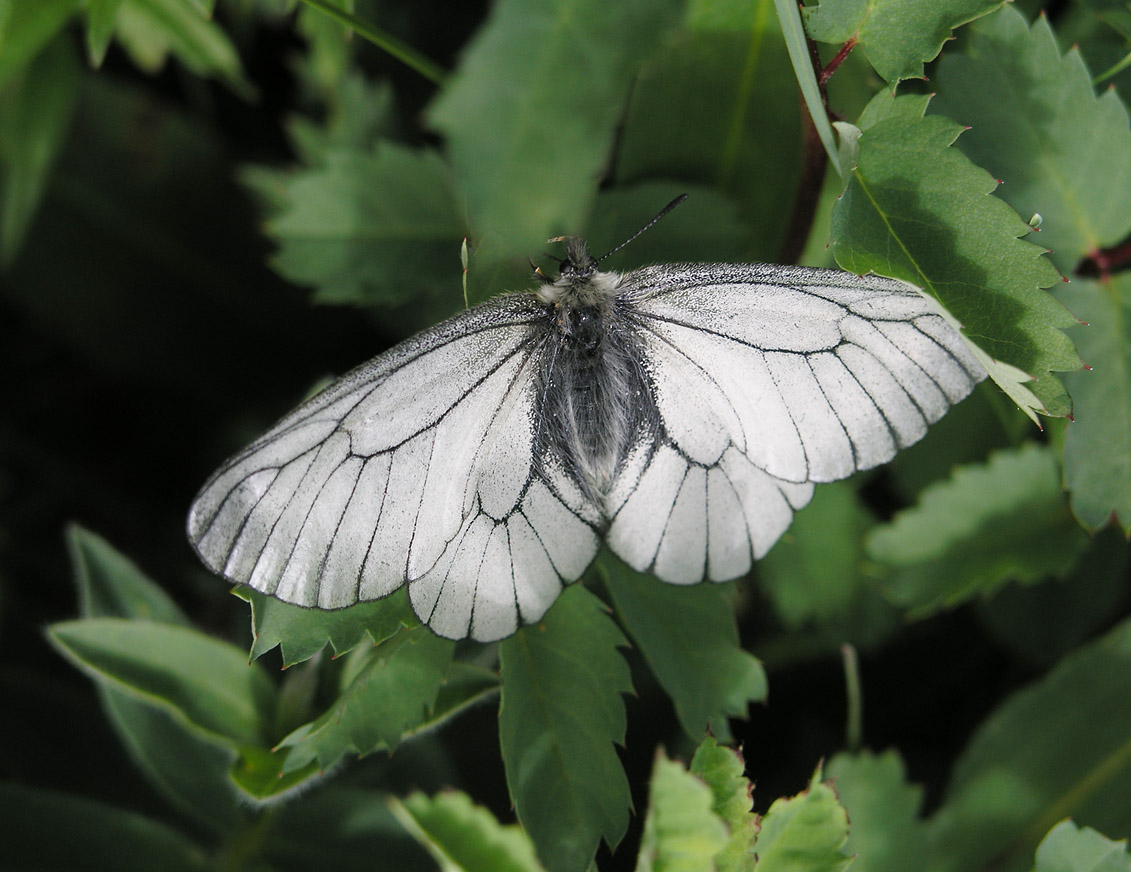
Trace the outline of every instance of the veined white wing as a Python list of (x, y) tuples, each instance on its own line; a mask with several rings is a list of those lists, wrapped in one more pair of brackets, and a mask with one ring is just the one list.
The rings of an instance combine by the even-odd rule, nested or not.
[(768, 550), (811, 496), (813, 483), (839, 479), (889, 460), (896, 452), (918, 440), (951, 405), (964, 397), (986, 374), (955, 330), (946, 323), (934, 302), (906, 283), (874, 276), (860, 277), (839, 271), (755, 264), (751, 265), (673, 265), (643, 269), (624, 276), (617, 295), (630, 302), (662, 426), (638, 447), (612, 487), (607, 512), (612, 519), (608, 545), (634, 568), (680, 584), (737, 578)]
[(407, 582), (414, 610), (436, 633), (453, 638), (497, 639), (541, 617), (559, 594), (563, 580), (576, 580), (596, 553), (598, 510), (564, 478), (554, 457), (535, 457), (537, 400), (533, 370), (545, 335), (545, 310), (530, 298), (509, 296), (462, 313), (351, 372), (282, 419), (271, 430), (219, 469), (198, 494), (188, 519), (189, 537), (203, 562), (225, 577), (294, 604), (330, 609), (385, 596)]

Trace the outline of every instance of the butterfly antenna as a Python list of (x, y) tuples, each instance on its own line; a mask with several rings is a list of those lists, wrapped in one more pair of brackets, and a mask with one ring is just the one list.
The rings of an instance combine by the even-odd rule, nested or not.
[(627, 239), (601, 257), (596, 259), (597, 264), (624, 248), (649, 229), (688, 198), (688, 194), (681, 194), (669, 203), (654, 217)]

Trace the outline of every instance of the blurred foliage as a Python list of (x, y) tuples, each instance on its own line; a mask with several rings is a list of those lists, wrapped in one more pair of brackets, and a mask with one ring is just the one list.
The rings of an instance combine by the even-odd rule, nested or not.
[[(0, 689), (6, 705), (0, 756), (0, 867), (30, 868), (586, 870), (601, 869), (1127, 869), (1131, 781), (1131, 271), (1131, 4), (1121, 0), (1034, 3), (823, 0), (780, 22), (773, 0), (507, 0), (453, 5), (432, 0), (0, 0), (0, 347), (7, 376), (0, 433)], [(691, 200), (610, 260), (616, 270), (662, 261), (794, 260), (905, 277), (937, 296), (976, 341), (999, 386), (986, 384), (885, 469), (822, 488), (750, 579), (721, 587), (669, 588), (606, 557), (536, 625), (497, 645), (453, 644), (421, 629), (402, 595), (335, 613), (310, 612), (244, 591), (250, 610), (199, 567), (183, 538), (184, 511), (209, 471), (322, 380), (472, 302), (532, 284), (528, 262), (552, 235), (585, 233), (599, 253), (616, 247), (681, 191)], [(847, 748), (840, 646), (859, 646), (864, 740), (877, 751)], [(837, 124), (839, 178), (798, 97), (798, 74)], [(790, 58), (786, 42), (804, 46), (803, 19), (826, 76)]]

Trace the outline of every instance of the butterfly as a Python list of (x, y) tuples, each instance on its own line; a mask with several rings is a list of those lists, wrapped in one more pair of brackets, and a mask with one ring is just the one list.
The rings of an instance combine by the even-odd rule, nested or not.
[(741, 577), (770, 549), (820, 484), (884, 463), (919, 437), (987, 374), (933, 300), (903, 281), (832, 270), (767, 264), (668, 264), (621, 273), (602, 270), (580, 237), (560, 237), (566, 249), (557, 278), (544, 275), (533, 292), (504, 294), (442, 322), (356, 368), (304, 403), (220, 468), (200, 490), (188, 517), (188, 538), (205, 565), (230, 580), (298, 605), (332, 610), (387, 596), (406, 584), (413, 610), (435, 633), (451, 639), (498, 640), (543, 617), (564, 586), (582, 576), (603, 542), (631, 567), (679, 585)]

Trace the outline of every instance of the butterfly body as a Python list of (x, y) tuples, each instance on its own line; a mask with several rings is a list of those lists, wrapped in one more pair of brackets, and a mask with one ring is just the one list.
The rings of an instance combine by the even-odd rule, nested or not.
[(633, 567), (679, 585), (739, 577), (766, 552), (811, 495), (814, 482), (835, 480), (890, 459), (985, 376), (980, 366), (933, 302), (902, 281), (832, 271), (759, 264), (681, 264), (650, 267), (622, 274), (600, 271), (582, 241), (568, 237), (560, 274), (528, 294), (507, 294), (460, 314), (362, 365), (305, 403), (220, 469), (199, 493), (189, 517), (189, 538), (205, 563), (228, 578), (297, 604), (333, 609), (389, 594), (406, 583), (415, 612), (440, 635), (495, 640), (543, 616), (562, 588), (584, 572), (602, 541)]

